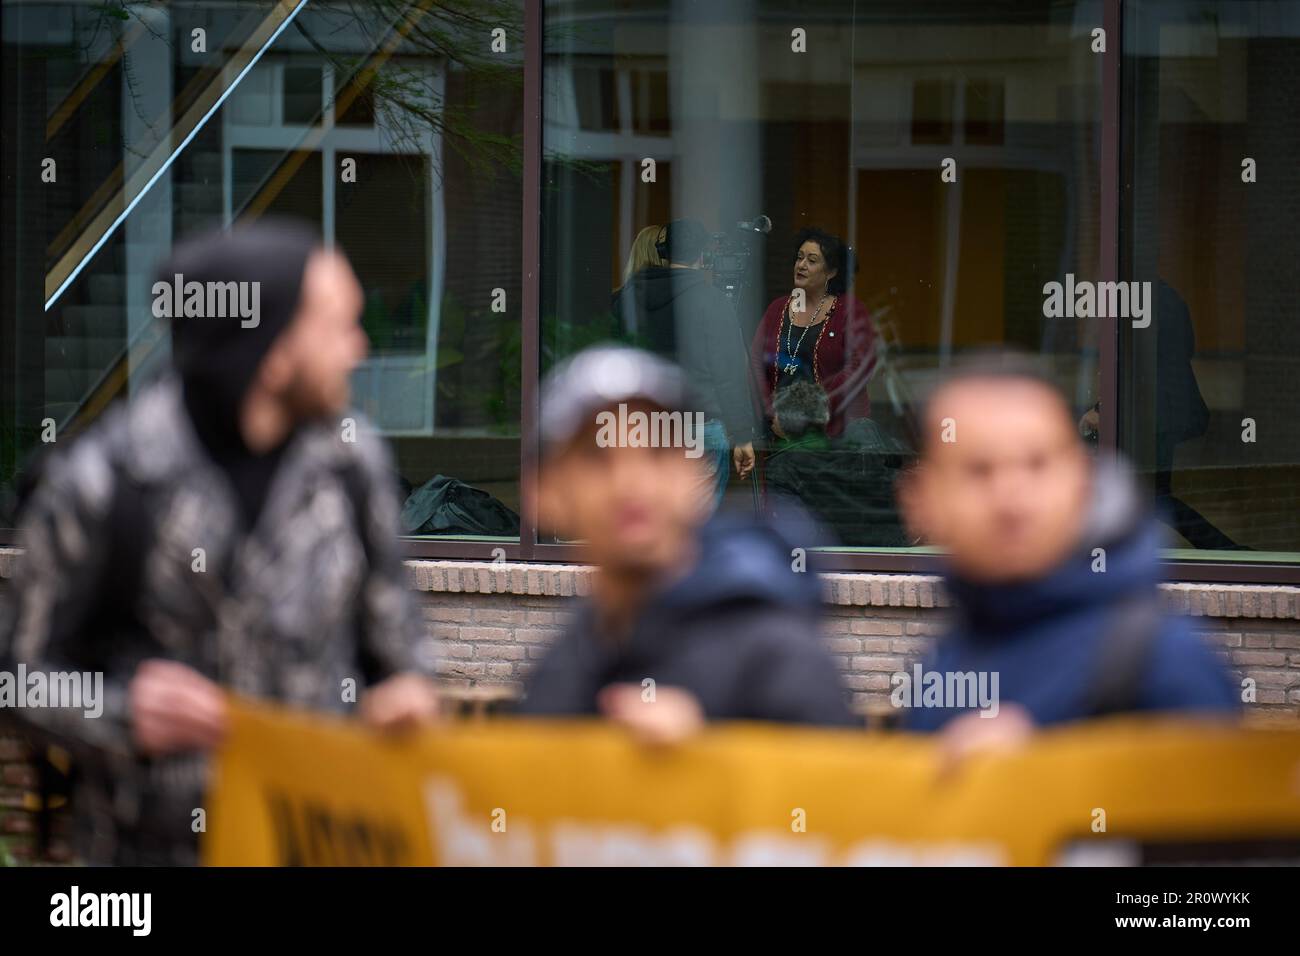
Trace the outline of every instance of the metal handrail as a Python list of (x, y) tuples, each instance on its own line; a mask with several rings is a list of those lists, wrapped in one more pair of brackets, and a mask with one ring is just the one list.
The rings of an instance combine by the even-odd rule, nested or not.
[[(59, 426), (74, 431), (96, 418), (126, 384), (132, 366), (147, 359), (165, 338), (161, 333), (162, 321), (155, 319), (140, 328), (90, 390), (84, 401)], [(337, 99), (336, 109), (346, 110), (387, 60), (393, 56), (419, 20), (433, 6), (433, 0), (420, 0), (399, 23), (395, 24), (365, 63), (360, 66)], [(318, 127), (313, 126), (306, 135), (303, 142), (290, 153), (241, 212), (240, 219), (255, 220), (264, 212), (289, 182), (322, 135)]]
[[(93, 257), (172, 164), (303, 8), (310, 0), (279, 0), (275, 7), (203, 91), (175, 125), (168, 140), (160, 143), (143, 162), (132, 177), (117, 190), (69, 249), (47, 274), (45, 280), (46, 312), (52, 307)], [(178, 135), (183, 138), (175, 148), (170, 148)]]

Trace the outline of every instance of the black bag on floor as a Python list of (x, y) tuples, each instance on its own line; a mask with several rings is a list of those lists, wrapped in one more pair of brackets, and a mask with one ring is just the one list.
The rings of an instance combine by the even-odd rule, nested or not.
[(519, 516), (491, 495), (458, 479), (437, 475), (410, 494), (401, 511), (401, 526), (405, 534), (456, 534), (498, 536), (514, 536), (519, 534)]

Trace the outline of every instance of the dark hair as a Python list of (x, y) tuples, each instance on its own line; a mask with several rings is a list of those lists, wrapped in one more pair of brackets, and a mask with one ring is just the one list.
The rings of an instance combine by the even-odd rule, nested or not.
[(684, 264), (694, 263), (704, 251), (708, 243), (709, 234), (702, 224), (692, 219), (680, 219), (669, 222), (661, 229), (656, 245), (656, 251), (665, 264), (673, 263)]
[(774, 416), (779, 420), (782, 431), (787, 438), (798, 438), (810, 431), (824, 431), (830, 419), (830, 408), (829, 399), (825, 391), (817, 385), (808, 381), (797, 381), (776, 393), (773, 403)]
[(928, 433), (928, 421), (935, 398), (951, 386), (976, 381), (1011, 382), (1028, 382), (1042, 386), (1049, 393), (1072, 424), (1074, 419), (1074, 410), (1069, 398), (1049, 372), (1040, 358), (1018, 350), (995, 347), (988, 347), (958, 357), (925, 396), (919, 409), (917, 420), (920, 424), (922, 450), (930, 443), (932, 437)]
[(792, 262), (797, 261), (799, 250), (805, 242), (812, 241), (818, 245), (825, 260), (828, 270), (834, 270), (836, 274), (828, 281), (827, 290), (834, 295), (841, 295), (847, 291), (850, 279), (856, 272), (857, 266), (853, 252), (839, 237), (815, 227), (810, 227), (801, 230), (795, 235)]

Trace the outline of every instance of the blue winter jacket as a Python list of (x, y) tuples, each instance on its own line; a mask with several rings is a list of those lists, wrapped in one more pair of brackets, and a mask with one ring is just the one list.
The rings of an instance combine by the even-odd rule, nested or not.
[[(1157, 596), (1161, 526), (1140, 508), (1128, 474), (1118, 465), (1101, 465), (1097, 469), (1093, 506), (1083, 541), (1070, 557), (1045, 576), (1025, 582), (996, 585), (974, 583), (952, 573), (946, 583), (957, 612), (951, 631), (939, 638), (917, 681), (915, 672), (895, 683), (895, 703), (913, 704), (920, 699), (910, 686), (925, 683), (926, 673), (996, 675), (998, 704), (1014, 702), (1026, 708), (1038, 724), (1057, 724), (1093, 716), (1097, 687), (1105, 678), (1104, 669), (1118, 665), (1113, 631), (1124, 626), (1125, 608)], [(1240, 697), (1227, 668), (1181, 616), (1156, 615), (1135, 667), (1134, 693), (1125, 711), (1235, 712)], [(970, 706), (905, 706), (902, 723), (906, 729), (933, 731)]]

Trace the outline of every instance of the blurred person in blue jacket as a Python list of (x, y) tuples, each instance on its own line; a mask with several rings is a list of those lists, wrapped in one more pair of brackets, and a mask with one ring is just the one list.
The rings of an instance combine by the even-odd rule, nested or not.
[(550, 374), (542, 389), (539, 512), (544, 525), (578, 544), (584, 560), (595, 566), (590, 596), (530, 676), (519, 712), (532, 716), (605, 715), (649, 742), (666, 743), (687, 737), (708, 720), (749, 720), (831, 725), (852, 724), (838, 672), (820, 642), (821, 588), (816, 574), (804, 569), (800, 551), (819, 543), (815, 529), (800, 516), (781, 526), (723, 512), (709, 520), (713, 502), (698, 495), (699, 476), (708, 465), (701, 412), (690, 435), (683, 427), (680, 441), (648, 443), (652, 436), (629, 429), (626, 436), (602, 430), (615, 422), (633, 421), (635, 415), (689, 416), (688, 384), (677, 366), (648, 353), (621, 347), (595, 347), (578, 354)]
[(1226, 668), (1183, 618), (1162, 613), (1159, 596), (1161, 529), (1141, 500), (1128, 471), (1118, 460), (1092, 461), (1078, 436), (1073, 409), (1054, 383), (1027, 357), (1001, 352), (975, 356), (956, 366), (929, 398), (922, 417), (922, 460), (900, 484), (900, 501), (912, 530), (946, 551), (946, 585), (954, 606), (954, 621), (927, 659), (910, 674), (894, 675), (893, 703), (902, 709), (902, 726), (926, 732), (947, 728), (958, 749), (981, 738), (1015, 740), (1036, 727), (1125, 712), (1189, 712), (1231, 714), (1240, 707)]

